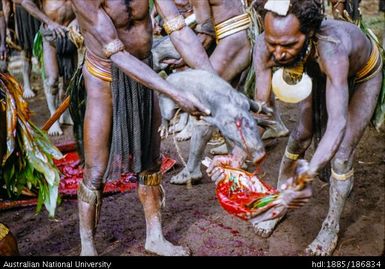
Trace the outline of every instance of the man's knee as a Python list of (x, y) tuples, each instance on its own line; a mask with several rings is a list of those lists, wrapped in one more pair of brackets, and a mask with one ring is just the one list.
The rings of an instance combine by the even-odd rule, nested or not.
[(290, 151), (294, 153), (298, 153), (297, 152), (301, 153), (307, 149), (310, 145), (312, 141), (312, 137), (310, 136), (298, 136), (293, 133), (292, 133), (289, 138), (287, 146)]
[(337, 155), (333, 160), (332, 164), (332, 168), (335, 173), (342, 174), (349, 172), (352, 168), (352, 159), (347, 156), (339, 156)]
[(48, 76), (46, 79), (45, 84), (46, 82), (46, 86), (50, 92), (50, 93), (55, 95), (57, 92), (59, 84), (58, 77), (56, 76)]

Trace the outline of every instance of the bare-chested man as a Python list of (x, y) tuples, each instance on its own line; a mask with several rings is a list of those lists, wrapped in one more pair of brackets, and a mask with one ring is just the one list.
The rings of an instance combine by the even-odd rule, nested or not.
[[(338, 237), (340, 217), (347, 197), (353, 186), (354, 171), (353, 166), (354, 151), (375, 110), (382, 80), (382, 63), (381, 54), (375, 42), (364, 35), (357, 26), (347, 22), (332, 20), (324, 20), (318, 0), (309, 0), (286, 1), (284, 5), (276, 5), (276, 1), (269, 0), (264, 7), (266, 13), (264, 17), (265, 32), (257, 38), (254, 53), (254, 65), (257, 74), (256, 85), (256, 93), (258, 100), (267, 101), (272, 90), (285, 102), (299, 102), (300, 111), (298, 124), (291, 133), (280, 167), (278, 182), (278, 187), (294, 174), (293, 168), (299, 159), (303, 157), (312, 140), (314, 126), (312, 117), (316, 107), (312, 105), (311, 85), (306, 72), (312, 77), (324, 76), (326, 80), (325, 96), (328, 119), (325, 132), (309, 163), (308, 176), (313, 178), (331, 160), (332, 166), (330, 181), (330, 190), (329, 211), (316, 238), (306, 249), (307, 253), (314, 255), (330, 255), (335, 249)], [(256, 232), (263, 237), (269, 237), (279, 220), (273, 220), (256, 225)], [(274, 67), (281, 67), (282, 73), (271, 74)]]
[[(33, 0), (13, 0), (17, 3), (20, 3), (31, 15), (44, 22), (41, 31), (43, 38), (44, 72), (45, 76), (44, 81), (44, 89), (49, 110), (51, 115), (55, 112), (57, 107), (63, 100), (64, 93), (63, 92), (77, 66), (77, 49), (73, 43), (69, 40), (66, 34), (67, 28), (71, 24), (75, 24), (75, 15), (72, 9), (72, 5), (70, 0), (40, 0), (41, 9)], [(48, 134), (53, 135), (61, 135), (63, 133), (57, 120), (48, 130)], [(60, 123), (72, 124), (72, 120), (69, 116), (69, 113), (65, 113), (60, 119)], [(63, 77), (63, 87), (59, 90), (59, 76)]]
[[(104, 181), (120, 175), (121, 172), (133, 171), (139, 174), (138, 194), (144, 209), (146, 224), (146, 250), (160, 255), (189, 255), (189, 250), (183, 247), (174, 245), (165, 239), (162, 232), (160, 210), (162, 202), (161, 176), (159, 169), (160, 138), (157, 131), (160, 121), (159, 108), (156, 94), (147, 88), (154, 89), (172, 98), (185, 110), (194, 114), (199, 111), (209, 114), (210, 112), (199, 103), (197, 99), (188, 92), (180, 95), (174, 86), (165, 81), (150, 68), (151, 62), (152, 32), (148, 1), (136, 0), (127, 1), (105, 0), (71, 0), (84, 38), (87, 51), (83, 68), (83, 72), (87, 96), (84, 130), (85, 169), (83, 182), (79, 185), (78, 196), (81, 244), (82, 246), (81, 255), (97, 255), (94, 237), (97, 222), (101, 207), (101, 196)], [(214, 72), (201, 44), (192, 31), (185, 25), (184, 20), (179, 14), (172, 0), (160, 0), (155, 2), (157, 10), (165, 20), (167, 31), (174, 44), (189, 66), (202, 68)]]

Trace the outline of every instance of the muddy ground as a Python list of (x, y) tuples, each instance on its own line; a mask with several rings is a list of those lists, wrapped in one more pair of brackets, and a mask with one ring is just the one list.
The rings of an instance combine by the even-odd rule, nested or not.
[[(171, 136), (162, 143), (162, 151), (177, 159), (178, 163), (166, 176), (164, 182), (166, 193), (166, 206), (163, 211), (163, 224), (165, 237), (174, 243), (189, 246), (194, 256), (291, 256), (302, 255), (305, 248), (317, 235), (328, 209), (328, 185), (317, 179), (313, 185), (313, 197), (304, 207), (291, 211), (279, 225), (270, 238), (264, 239), (257, 236), (249, 223), (231, 216), (222, 209), (215, 197), (215, 185), (205, 176), (201, 183), (190, 188), (170, 184), (168, 179), (182, 168), (173, 140)], [(385, 182), (385, 132), (378, 133), (374, 128), (368, 127), (357, 149), (354, 165), (356, 173), (354, 187), (347, 201), (341, 218), (339, 240), (334, 255), (341, 256), (375, 256), (384, 254), (385, 206), (384, 200)], [(80, 254), (80, 243), (76, 200), (64, 199), (63, 203), (58, 207), (55, 221), (48, 220), (46, 211), (36, 215), (34, 207), (10, 209), (0, 212), (0, 222), (7, 224), (16, 237), (21, 255), (64, 256)], [(102, 214), (96, 236), (98, 250), (101, 256), (125, 256), (152, 255), (144, 251), (145, 227), (143, 211), (135, 191), (107, 196), (103, 199)], [(266, 181), (273, 184), (278, 173), (279, 163), (288, 138), (280, 138), (268, 141), (268, 157), (263, 166)], [(38, 72), (35, 69), (33, 86), (38, 95), (30, 101), (34, 121), (41, 126), (48, 117), (48, 111)], [(283, 118), (289, 129), (294, 126), (298, 112), (296, 107), (280, 104), (283, 112)], [(64, 136), (51, 138), (56, 144), (72, 140), (72, 128), (67, 125)], [(376, 6), (370, 0), (368, 4), (364, 2), (364, 11), (372, 18), (377, 16), (381, 20), (381, 15), (375, 12)], [(181, 142), (180, 146), (183, 158), (187, 158), (189, 142)], [(20, 78), (17, 63), (12, 71)], [(313, 152), (310, 148), (308, 156)]]

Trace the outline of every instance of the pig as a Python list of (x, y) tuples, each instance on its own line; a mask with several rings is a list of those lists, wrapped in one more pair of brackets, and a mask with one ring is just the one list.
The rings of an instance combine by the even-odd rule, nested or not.
[[(191, 141), (188, 161), (186, 167), (177, 175), (171, 179), (171, 183), (178, 184), (184, 184), (195, 181), (200, 180), (202, 176), (200, 169), (200, 163), (203, 157), (205, 147), (210, 138), (215, 127), (219, 129), (224, 137), (232, 143), (245, 151), (253, 163), (257, 162), (263, 158), (265, 154), (265, 150), (257, 128), (257, 122), (251, 112), (262, 112), (268, 114), (272, 113), (272, 109), (265, 105), (251, 100), (241, 93), (237, 91), (227, 82), (215, 74), (201, 70), (187, 70), (170, 75), (166, 80), (172, 84), (181, 91), (188, 91), (195, 95), (204, 105), (210, 109), (211, 115), (203, 117), (194, 128)], [(166, 104), (161, 110), (162, 116), (166, 119), (171, 120), (175, 113), (176, 107), (172, 100), (164, 95), (160, 95), (160, 104)], [(266, 121), (258, 120), (258, 122), (265, 125), (274, 124), (274, 121)]]
[(153, 69), (155, 72), (159, 72), (167, 68), (168, 64), (163, 62), (163, 61), (168, 59), (172, 59), (176, 60), (181, 58), (180, 54), (177, 51), (168, 36), (167, 36), (159, 38), (155, 39), (154, 39), (152, 47), (153, 65)]

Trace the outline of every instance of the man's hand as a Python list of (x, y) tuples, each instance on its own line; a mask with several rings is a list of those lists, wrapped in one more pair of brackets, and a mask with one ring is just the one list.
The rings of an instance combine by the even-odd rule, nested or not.
[[(58, 38), (63, 38), (66, 36), (67, 28), (55, 22), (50, 22), (52, 23), (47, 24), (46, 31), (47, 29), (45, 36), (47, 39), (48, 40), (52, 41), (57, 39)], [(46, 36), (49, 35), (49, 37)]]
[(210, 109), (204, 106), (195, 96), (188, 92), (186, 92), (182, 95), (178, 94), (172, 97), (179, 105), (181, 108), (183, 110), (194, 116), (208, 115), (212, 114), (211, 113)]
[(214, 158), (207, 169), (206, 172), (216, 184), (220, 181), (224, 179), (225, 177), (224, 169), (221, 167), (225, 166), (229, 166), (235, 168), (241, 168), (242, 164), (242, 161), (238, 158), (237, 158), (233, 155), (225, 155), (221, 156), (215, 156)]
[(212, 43), (215, 39), (210, 35), (203, 33), (197, 33), (197, 35), (202, 44), (203, 47), (207, 50)]
[(303, 159), (297, 161), (294, 177), (289, 178), (286, 183), (282, 184), (280, 187), (281, 195), (280, 193), (280, 198), (284, 204), (291, 208), (296, 208), (301, 206), (305, 204), (309, 199), (312, 195), (312, 190), (310, 182), (313, 180), (316, 175), (316, 173), (311, 170), (307, 161)]
[(184, 58), (180, 58), (178, 59), (166, 59), (162, 61), (163, 64), (167, 64), (171, 69), (176, 69), (182, 67), (186, 65), (183, 59)]

